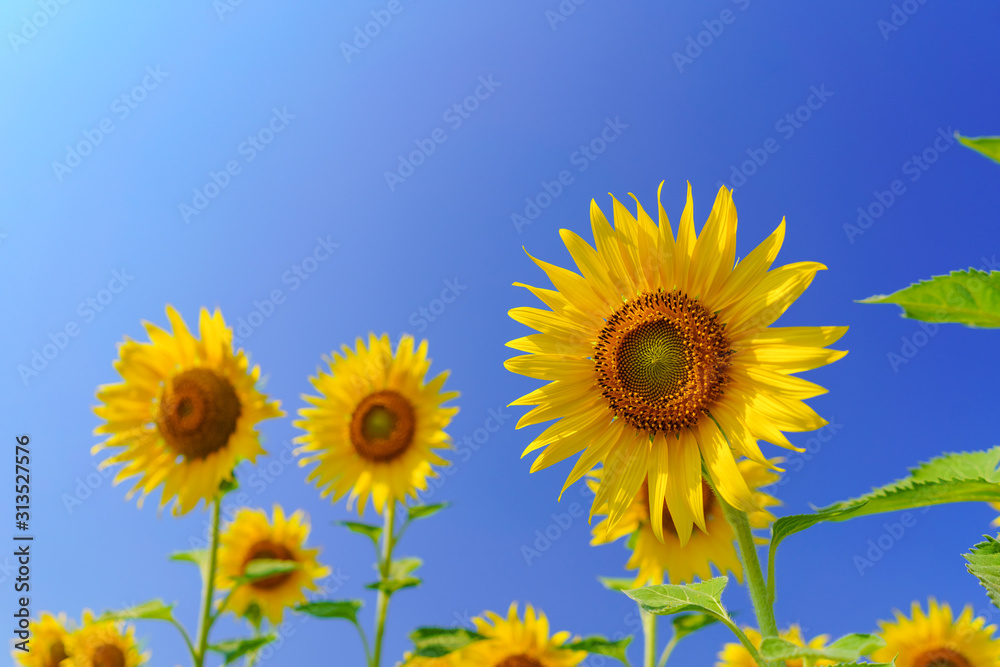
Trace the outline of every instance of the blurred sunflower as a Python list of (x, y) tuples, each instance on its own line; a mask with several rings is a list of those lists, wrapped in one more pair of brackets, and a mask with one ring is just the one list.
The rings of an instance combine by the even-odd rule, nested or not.
[(593, 201), (591, 218), (596, 250), (569, 229), (560, 233), (581, 274), (535, 259), (555, 286), (555, 291), (524, 285), (549, 308), (512, 308), (510, 317), (541, 332), (511, 341), (508, 346), (529, 354), (507, 360), (508, 370), (548, 382), (511, 404), (536, 406), (519, 420), (518, 428), (557, 419), (526, 448), (524, 455), (545, 448), (530, 468), (534, 472), (582, 452), (562, 490), (603, 462), (604, 476), (592, 508), (608, 505), (608, 529), (615, 529), (648, 476), (654, 533), (662, 539), (664, 499), (681, 542), (686, 543), (693, 523), (705, 530), (702, 460), (722, 500), (747, 513), (759, 509), (735, 462), (741, 455), (765, 465), (758, 438), (795, 450), (782, 432), (812, 430), (827, 423), (802, 401), (825, 392), (824, 388), (791, 375), (833, 362), (847, 353), (824, 348), (846, 333), (846, 327), (769, 327), (805, 290), (823, 264), (802, 261), (769, 271), (784, 238), (784, 222), (741, 262), (735, 263), (737, 218), (730, 191), (722, 187), (700, 236), (695, 233), (690, 185), (676, 240), (661, 203), (657, 225), (637, 203), (637, 218), (614, 198), (614, 229)]
[[(722, 574), (732, 572), (741, 583), (743, 572), (734, 542), (735, 536), (731, 527), (721, 512), (717, 499), (705, 483), (703, 494), (705, 525), (706, 530), (696, 529), (686, 543), (682, 543), (668, 508), (664, 508), (662, 514), (662, 541), (657, 538), (650, 521), (648, 485), (644, 482), (632, 504), (616, 527), (609, 531), (607, 520), (602, 521), (592, 529), (592, 545), (608, 544), (629, 535), (632, 553), (626, 568), (639, 570), (633, 586), (638, 587), (666, 582), (675, 584), (690, 583), (697, 577), (704, 580), (712, 577), (712, 565)], [(766, 509), (781, 502), (759, 489), (777, 481), (779, 476), (761, 464), (744, 459), (737, 464), (760, 510), (748, 514), (751, 527), (761, 529), (769, 527), (776, 518)], [(595, 492), (598, 487), (602, 471), (598, 469), (591, 472), (588, 483)], [(608, 510), (605, 504), (594, 513), (605, 516)], [(758, 544), (767, 544), (767, 539), (757, 537)], [(779, 464), (783, 459), (772, 459), (769, 464)]]
[(487, 638), (468, 645), (463, 651), (461, 667), (573, 667), (583, 661), (588, 655), (585, 651), (568, 650), (562, 647), (570, 637), (570, 633), (565, 631), (559, 632), (549, 637), (549, 623), (544, 613), (536, 612), (530, 604), (526, 605), (523, 623), (518, 617), (517, 603), (511, 603), (506, 620), (494, 612), (485, 612), (485, 618), (479, 617), (473, 619), (477, 631)]
[(114, 483), (135, 476), (140, 477), (127, 496), (141, 492), (139, 503), (158, 486), (163, 485), (161, 507), (174, 500), (174, 513), (187, 513), (202, 500), (209, 502), (217, 496), (221, 482), (231, 479), (234, 466), (245, 458), (251, 461), (264, 452), (254, 428), (261, 420), (282, 416), (278, 401), (271, 401), (255, 388), (261, 371), (256, 366), (251, 369), (244, 351), (232, 352), (232, 335), (218, 310), (213, 314), (203, 307), (199, 320), (200, 340), (195, 339), (176, 310), (167, 305), (166, 311), (173, 328), (172, 334), (148, 322), (144, 322), (150, 340), (149, 344), (127, 340), (119, 346), (120, 359), (114, 364), (125, 382), (98, 387), (97, 398), (102, 402), (94, 411), (107, 422), (95, 429), (95, 434), (111, 434), (107, 440), (92, 449), (95, 454), (106, 448), (123, 448), (101, 463), (101, 468), (123, 463)]
[(115, 621), (97, 621), (89, 610), (83, 612), (83, 625), (66, 639), (66, 651), (70, 661), (62, 663), (62, 667), (69, 665), (73, 667), (137, 667), (147, 662), (151, 656), (149, 652), (141, 653), (134, 637), (134, 628)]
[[(753, 659), (751, 655), (741, 643), (727, 643), (718, 655), (719, 660), (715, 667), (757, 667), (757, 663)], [(793, 623), (786, 631), (779, 632), (780, 637), (798, 646), (807, 646), (813, 648), (824, 648), (829, 637), (825, 635), (820, 635), (805, 643), (798, 625)], [(753, 645), (758, 649), (761, 643), (761, 633), (751, 628), (744, 628), (744, 633)], [(785, 667), (803, 667), (803, 661), (799, 659), (784, 661)], [(818, 666), (836, 664), (831, 660), (818, 660), (812, 664)]]
[[(990, 502), (989, 505), (996, 511), (1000, 512), (1000, 502)], [(1000, 526), (1000, 515), (991, 522), (991, 526)]]
[(64, 613), (54, 616), (43, 611), (38, 621), (31, 621), (28, 628), (31, 638), (28, 652), (14, 650), (12, 654), (16, 664), (25, 667), (60, 667), (61, 662), (67, 658), (66, 641), (70, 633), (67, 628), (67, 620)]
[(299, 465), (318, 464), (309, 474), (308, 480), (315, 480), (323, 496), (332, 495), (334, 502), (350, 490), (349, 507), (357, 500), (361, 515), (370, 495), (376, 510), (382, 514), (388, 502), (405, 502), (408, 494), (416, 499), (417, 490), (427, 490), (427, 477), (437, 476), (431, 466), (448, 464), (434, 451), (450, 448), (450, 438), (444, 430), (458, 411), (457, 407), (442, 407), (442, 403), (457, 398), (458, 392), (444, 392), (443, 386), (448, 376), (447, 370), (425, 383), (430, 364), (425, 340), (414, 350), (414, 339), (408, 335), (401, 338), (394, 354), (388, 336), (370, 334), (367, 346), (359, 338), (355, 351), (344, 345), (342, 355), (335, 353), (328, 361), (329, 373), (321, 371), (311, 381), (320, 396), (302, 396), (313, 406), (299, 410), (302, 419), (294, 424), (306, 432), (295, 441), (304, 445), (295, 452), (304, 455)]
[(304, 546), (310, 530), (308, 521), (302, 511), (297, 511), (287, 518), (280, 506), (274, 505), (272, 522), (264, 511), (241, 508), (220, 536), (220, 542), (216, 586), (219, 592), (234, 589), (234, 580), (244, 574), (248, 565), (255, 560), (277, 560), (293, 562), (298, 565), (297, 569), (236, 586), (229, 599), (228, 610), (243, 616), (255, 605), (274, 627), (282, 622), (283, 610), (306, 601), (305, 590), (318, 591), (316, 582), (330, 574), (329, 568), (323, 566), (317, 561), (318, 549), (308, 549)]
[(895, 658), (895, 664), (899, 667), (993, 667), (1000, 663), (1000, 641), (992, 636), (996, 629), (995, 625), (985, 626), (985, 619), (981, 617), (973, 618), (972, 606), (966, 606), (958, 618), (954, 618), (949, 604), (940, 605), (932, 597), (928, 603), (928, 613), (924, 614), (918, 602), (912, 602), (912, 619), (908, 619), (899, 610), (895, 611), (896, 622), (880, 621), (880, 636), (886, 641), (886, 646), (874, 652), (871, 657), (875, 662), (887, 662)]
[(402, 663), (397, 663), (397, 667), (461, 667), (461, 651), (456, 651), (441, 657), (415, 657), (410, 653), (404, 654), (404, 659)]

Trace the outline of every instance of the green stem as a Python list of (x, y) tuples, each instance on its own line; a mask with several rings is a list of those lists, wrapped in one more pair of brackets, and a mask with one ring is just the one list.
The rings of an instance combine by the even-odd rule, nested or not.
[(213, 500), (213, 512), (211, 534), (211, 542), (208, 567), (203, 584), (203, 595), (196, 650), (194, 663), (194, 667), (204, 667), (207, 648), (209, 631), (214, 620), (212, 613), (212, 603), (214, 595), (214, 588), (217, 563), (219, 540), (219, 529), (221, 509), (221, 501), (218, 497)]
[(640, 612), (644, 636), (644, 659), (643, 663), (644, 667), (656, 667), (656, 617), (655, 615), (640, 608)]
[[(380, 562), (380, 581), (384, 582), (388, 579), (392, 558), (392, 553), (395, 542), (393, 534), (395, 518), (395, 500), (390, 500), (385, 510), (382, 551)], [(382, 646), (389, 599), (390, 595), (380, 588), (377, 596), (376, 619), (376, 626), (373, 655), (370, 667), (380, 667)]]
[(657, 664), (657, 667), (665, 667), (672, 652), (679, 640), (678, 636), (675, 634), (670, 640), (663, 651)]

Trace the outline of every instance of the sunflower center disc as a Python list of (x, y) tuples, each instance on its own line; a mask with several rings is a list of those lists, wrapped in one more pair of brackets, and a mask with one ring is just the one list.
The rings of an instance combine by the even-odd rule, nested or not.
[(351, 440), (356, 452), (364, 459), (374, 462), (388, 462), (400, 456), (410, 447), (415, 431), (415, 415), (411, 403), (396, 391), (384, 390), (366, 396), (359, 404), (352, 415), (350, 430)]
[(97, 648), (93, 654), (92, 663), (94, 667), (125, 667), (126, 663), (124, 654), (119, 647), (109, 644), (104, 644)]
[(226, 446), (236, 427), (241, 411), (240, 401), (230, 382), (209, 369), (197, 368), (182, 372), (167, 383), (162, 396), (156, 421), (159, 429), (168, 445), (177, 453), (189, 459), (203, 459)]
[(68, 657), (63, 642), (56, 640), (49, 648), (49, 660), (44, 663), (45, 667), (59, 667), (60, 663)]
[[(256, 560), (271, 560), (294, 561), (293, 555), (285, 546), (266, 540), (253, 545), (248, 556), (244, 562), (244, 572), (250, 563)], [(280, 586), (291, 578), (292, 572), (285, 572), (254, 581), (249, 585), (259, 590), (270, 590)]]
[(970, 662), (961, 654), (953, 650), (946, 648), (937, 648), (925, 652), (918, 656), (914, 663), (914, 667), (972, 667)]
[(595, 345), (593, 357), (601, 390), (614, 414), (639, 430), (651, 432), (675, 433), (696, 423), (709, 409), (723, 392), (732, 353), (729, 342), (717, 315), (708, 312), (699, 302), (676, 290), (669, 293), (659, 292), (643, 294), (625, 303), (609, 318)]
[(520, 655), (510, 656), (497, 663), (496, 667), (544, 667), (543, 663), (534, 658), (522, 654)]

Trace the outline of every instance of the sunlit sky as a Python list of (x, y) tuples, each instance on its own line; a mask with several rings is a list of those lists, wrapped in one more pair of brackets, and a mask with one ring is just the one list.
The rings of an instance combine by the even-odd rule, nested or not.
[[(721, 183), (733, 187), (740, 218), (738, 254), (744, 256), (786, 217), (788, 228), (779, 263), (814, 260), (827, 266), (780, 324), (849, 324), (846, 359), (806, 375), (830, 390), (810, 404), (832, 423), (824, 433), (791, 435), (809, 453), (792, 456), (778, 495), (787, 514), (845, 499), (904, 475), (907, 467), (942, 452), (996, 446), (996, 333), (947, 325), (925, 329), (893, 308), (855, 302), (958, 267), (998, 268), (996, 191), (1000, 167), (955, 144), (951, 134), (997, 134), (1000, 7), (929, 2), (767, 3), (751, 0), (702, 3), (574, 2), (431, 3), (423, 2), (276, 3), (259, 0), (133, 4), (8, 0), (1, 11), (0, 236), (5, 352), (1, 381), (4, 438), (29, 433), (32, 441), (32, 612), (102, 610), (159, 597), (175, 603), (178, 619), (195, 627), (200, 583), (192, 566), (165, 558), (204, 534), (208, 514), (158, 515), (156, 495), (141, 510), (95, 468), (95, 388), (115, 380), (116, 345), (126, 337), (144, 339), (143, 319), (165, 326), (167, 303), (192, 322), (202, 306), (221, 309), (289, 416), (261, 425), (267, 457), (239, 472), (247, 505), (307, 510), (323, 560), (335, 570), (330, 596), (364, 599), (363, 619), (370, 631), (374, 607), (370, 544), (332, 523), (349, 517), (344, 504), (323, 500), (291, 459), (292, 419), (323, 356), (371, 331), (428, 338), (433, 372), (451, 369), (448, 387), (462, 392), (450, 434), (468, 444), (428, 499), (454, 505), (408, 532), (399, 553), (423, 557), (425, 585), (393, 597), (386, 643), (387, 665), (402, 657), (414, 626), (460, 624), (487, 609), (502, 611), (514, 600), (543, 608), (555, 629), (611, 636), (638, 631), (632, 602), (599, 586), (596, 576), (625, 576), (625, 546), (590, 547), (583, 486), (556, 497), (573, 461), (530, 475), (520, 452), (541, 427), (514, 430), (522, 409), (504, 407), (538, 383), (505, 371), (506, 341), (528, 333), (506, 311), (538, 302), (513, 282), (547, 283), (525, 252), (563, 266), (570, 261), (557, 232), (567, 227), (590, 239), (589, 200), (610, 212), (609, 192), (624, 200), (631, 191), (651, 211), (662, 180), (664, 209), (678, 218), (690, 180), (700, 225)], [(990, 528), (995, 512), (979, 503), (914, 512), (901, 536), (884, 539), (901, 515), (818, 527), (789, 539), (778, 556), (778, 625), (800, 623), (807, 635), (873, 631), (893, 610), (930, 597), (987, 611), (988, 600), (960, 556)], [(357, 638), (348, 624), (293, 618), (283, 642), (262, 664), (364, 664)], [(169, 626), (143, 622), (137, 629), (159, 665), (186, 664), (184, 644)], [(671, 664), (710, 664), (729, 635), (713, 627), (681, 643)], [(733, 585), (724, 599), (742, 624), (754, 622), (746, 591)], [(15, 604), (9, 558), (3, 570), (6, 610)], [(234, 637), (241, 629), (227, 620), (215, 637)]]

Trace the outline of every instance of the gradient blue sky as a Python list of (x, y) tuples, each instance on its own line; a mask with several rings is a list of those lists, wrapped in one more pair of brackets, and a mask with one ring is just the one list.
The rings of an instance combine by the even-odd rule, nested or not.
[[(455, 506), (407, 534), (400, 553), (422, 556), (425, 586), (394, 598), (386, 654), (401, 657), (409, 630), (530, 601), (547, 612), (555, 628), (610, 635), (637, 630), (629, 600), (600, 588), (595, 576), (622, 576), (627, 553), (621, 545), (591, 548), (586, 518), (578, 518), (529, 566), (521, 550), (584, 496), (577, 488), (555, 500), (571, 462), (531, 475), (519, 454), (538, 428), (514, 431), (518, 411), (502, 407), (537, 383), (504, 371), (505, 342), (527, 332), (505, 313), (535, 300), (511, 282), (546, 282), (523, 250), (555, 264), (570, 261), (556, 230), (569, 227), (589, 238), (588, 202), (634, 192), (651, 210), (661, 179), (667, 213), (678, 217), (690, 179), (698, 221), (706, 216), (719, 183), (753, 155), (768, 158), (734, 193), (740, 214), (739, 254), (743, 256), (787, 216), (787, 241), (778, 261), (818, 260), (828, 265), (782, 324), (849, 324), (846, 359), (808, 375), (831, 390), (811, 403), (839, 428), (777, 491), (788, 514), (859, 494), (939, 452), (994, 446), (998, 371), (995, 333), (942, 325), (929, 336), (890, 307), (862, 306), (855, 300), (959, 267), (997, 267), (996, 191), (1000, 167), (938, 136), (997, 133), (1000, 7), (910, 1), (917, 11), (888, 33), (892, 2), (766, 3), (756, 0), (697, 3), (582, 2), (565, 21), (551, 23), (558, 1), (450, 4), (400, 0), (401, 11), (349, 61), (340, 46), (388, 2), (283, 3), (246, 0), (220, 15), (211, 0), (140, 4), (69, 2), (34, 32), (24, 26), (45, 2), (9, 0), (1, 11), (0, 85), (0, 253), (5, 351), (0, 382), (4, 438), (29, 432), (33, 445), (33, 609), (81, 613), (163, 596), (192, 627), (199, 593), (196, 572), (164, 557), (204, 532), (205, 513), (175, 519), (124, 500), (125, 489), (102, 480), (78, 506), (65, 503), (94, 470), (94, 390), (113, 380), (117, 341), (143, 337), (142, 319), (165, 324), (164, 305), (172, 302), (190, 322), (201, 306), (218, 307), (234, 323), (279, 289), (285, 299), (243, 343), (267, 377), (267, 390), (294, 414), (323, 355), (369, 331), (427, 336), (435, 370), (452, 369), (449, 386), (462, 392), (453, 437), (471, 436), (501, 409), (504, 423), (432, 496)], [(994, 511), (979, 503), (924, 512), (874, 565), (860, 573), (856, 562), (899, 516), (819, 527), (789, 540), (779, 557), (778, 623), (800, 622), (808, 634), (869, 631), (893, 609), (929, 596), (986, 610), (988, 601), (959, 555), (990, 529)], [(277, 456), (296, 433), (289, 417), (262, 425), (274, 481), (243, 488), (251, 505), (307, 509), (324, 559), (342, 575), (337, 597), (362, 597), (368, 624), (375, 601), (362, 586), (372, 578), (370, 545), (330, 523), (348, 516), (343, 504), (331, 505)], [(355, 634), (347, 624), (296, 621), (288, 639), (265, 664), (363, 664)], [(153, 665), (184, 663), (185, 649), (170, 628), (144, 623), (137, 630), (154, 651)], [(715, 627), (682, 643), (675, 664), (710, 664), (728, 633)], [(565, 169), (573, 179), (536, 220), (517, 229), (511, 218)], [(384, 174), (437, 130), (444, 141), (408, 178), (390, 188)], [(232, 160), (240, 170), (203, 210), (186, 220), (179, 208)], [(38, 375), (23, 379), (17, 368), (71, 323), (80, 329)], [(906, 190), (859, 236), (845, 231), (897, 178)], [(52, 165), (101, 125), (112, 130), (68, 173)], [(294, 116), (252, 160), (245, 141), (270, 124), (276, 110)], [(475, 92), (482, 77), (496, 83), (461, 124), (445, 111)], [(320, 240), (340, 246), (298, 284), (293, 269), (314, 253)], [(619, 124), (615, 140), (591, 160), (576, 152), (599, 137), (609, 120)], [(694, 58), (678, 67), (676, 57), (708, 27), (720, 32)], [(809, 101), (814, 87), (826, 93), (797, 128), (781, 120)], [(753, 617), (744, 591), (734, 587), (725, 598), (744, 623)], [(133, 276), (120, 294), (103, 294), (116, 271)], [(906, 364), (889, 364), (908, 341), (923, 344)], [(451, 283), (458, 297), (443, 308), (435, 301)], [(4, 572), (3, 609), (13, 607), (10, 576)], [(935, 161), (922, 170), (909, 161), (926, 152)], [(88, 310), (87, 298), (107, 301), (100, 312)]]

